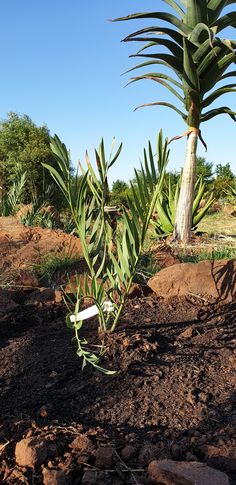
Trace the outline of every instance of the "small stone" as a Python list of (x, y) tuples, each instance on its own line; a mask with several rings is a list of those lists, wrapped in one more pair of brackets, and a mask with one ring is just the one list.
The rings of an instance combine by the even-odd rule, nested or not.
[(133, 283), (130, 288), (128, 296), (129, 299), (137, 298), (135, 297), (140, 298), (142, 295), (142, 286), (137, 283)]
[(77, 452), (84, 453), (84, 454), (89, 453), (94, 450), (94, 446), (90, 438), (88, 438), (85, 434), (81, 434), (75, 438), (72, 443), (70, 443), (69, 447), (72, 449)]
[(180, 334), (180, 337), (185, 338), (191, 338), (193, 335), (193, 329), (192, 327), (188, 327), (185, 331)]
[(236, 472), (236, 447), (220, 446), (218, 447), (210, 445), (205, 445), (200, 448), (204, 455), (204, 459), (206, 460), (208, 464), (214, 466), (219, 467), (231, 472)]
[(36, 437), (23, 439), (17, 443), (16, 442), (15, 455), (16, 463), (20, 466), (24, 467), (29, 467), (33, 468), (40, 465), (44, 463), (48, 455), (47, 445), (46, 441), (40, 438)]
[(71, 479), (68, 475), (67, 476), (63, 470), (56, 470), (45, 468), (44, 468), (42, 472), (43, 474), (43, 484), (46, 485), (70, 485), (71, 483)]
[(99, 468), (110, 468), (113, 466), (115, 454), (115, 449), (112, 447), (99, 447), (97, 450), (96, 455), (96, 459), (95, 466)]
[(163, 460), (157, 461), (155, 460), (150, 463), (148, 467), (148, 472), (149, 478), (153, 484), (172, 485), (188, 484), (189, 485), (229, 485), (229, 480), (226, 474), (207, 466), (206, 464), (197, 462), (178, 462), (170, 460)]
[(208, 401), (208, 397), (209, 397), (206, 393), (202, 392), (200, 392), (199, 395), (199, 400), (204, 403), (206, 403)]
[(135, 447), (131, 445), (127, 445), (122, 449), (121, 453), (122, 459), (125, 461), (123, 462), (128, 462), (132, 460), (135, 457), (136, 451)]

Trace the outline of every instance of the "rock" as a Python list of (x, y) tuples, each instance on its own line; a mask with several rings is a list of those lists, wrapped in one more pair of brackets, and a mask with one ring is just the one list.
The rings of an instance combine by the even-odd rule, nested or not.
[(45, 468), (44, 468), (42, 472), (43, 474), (43, 484), (46, 485), (70, 485), (71, 483), (71, 479), (68, 475), (67, 476), (63, 470), (56, 470)]
[(27, 305), (31, 305), (40, 306), (55, 303), (60, 303), (62, 300), (62, 292), (59, 290), (54, 290), (50, 288), (43, 288), (43, 287), (33, 292), (27, 299), (25, 303)]
[(181, 339), (182, 338), (191, 338), (193, 335), (193, 329), (192, 327), (189, 327), (184, 331), (180, 334)]
[(192, 263), (187, 263), (177, 264), (168, 268), (163, 269), (155, 275), (148, 281), (148, 285), (159, 297), (166, 298), (177, 296), (185, 296), (193, 293), (197, 295), (204, 296), (227, 302), (235, 301), (236, 295), (236, 286), (235, 282), (236, 264), (236, 260), (229, 260), (213, 261), (202, 261), (196, 264)]
[(203, 454), (205, 459), (209, 465), (219, 467), (232, 472), (236, 471), (236, 447), (230, 446), (219, 446), (205, 445), (201, 447), (201, 451)]
[(226, 474), (222, 472), (209, 467), (206, 464), (197, 462), (178, 462), (170, 460), (162, 460), (158, 461), (154, 460), (148, 465), (148, 474), (152, 484), (173, 485), (229, 485), (229, 480)]
[(139, 454), (139, 458), (138, 459), (139, 463), (143, 466), (147, 466), (153, 460), (154, 460), (156, 454), (156, 450), (154, 446), (150, 445), (145, 445), (141, 450)]
[(134, 458), (136, 454), (136, 450), (134, 446), (130, 445), (126, 445), (122, 450), (121, 453), (122, 459), (123, 459), (125, 463), (130, 461)]
[(156, 244), (152, 246), (150, 250), (152, 255), (152, 257), (158, 267), (162, 269), (163, 268), (169, 267), (180, 263), (180, 262), (179, 258), (175, 255), (173, 253), (171, 246), (165, 243), (161, 244)]
[(142, 289), (141, 285), (137, 283), (133, 283), (130, 288), (128, 296), (129, 299), (140, 298), (142, 295)]
[(19, 277), (20, 279), (20, 283), (22, 286), (29, 287), (37, 287), (39, 286), (39, 282), (36, 276), (31, 272), (27, 270), (22, 269), (21, 268)]
[(70, 443), (69, 447), (75, 451), (80, 453), (84, 453), (84, 454), (92, 452), (94, 448), (94, 446), (90, 438), (83, 434), (81, 434), (75, 438), (72, 443)]
[(24, 467), (29, 467), (33, 468), (40, 465), (44, 463), (48, 455), (47, 443), (44, 439), (36, 437), (29, 437), (22, 440), (16, 443), (15, 454), (16, 463), (20, 466)]
[(107, 447), (109, 446), (105, 447), (99, 447), (97, 450), (96, 455), (96, 459), (95, 466), (99, 468), (110, 468), (113, 466), (115, 454), (115, 449), (112, 447)]

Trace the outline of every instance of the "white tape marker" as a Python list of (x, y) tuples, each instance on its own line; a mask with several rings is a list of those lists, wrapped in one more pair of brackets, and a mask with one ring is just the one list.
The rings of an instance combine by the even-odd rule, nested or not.
[[(99, 313), (98, 307), (95, 305), (92, 306), (80, 312), (75, 315), (71, 315), (70, 317), (70, 321), (73, 323), (77, 322), (78, 321), (85, 320), (91, 318)], [(111, 301), (105, 301), (102, 305), (102, 310), (106, 312), (112, 312), (114, 309), (114, 307)]]

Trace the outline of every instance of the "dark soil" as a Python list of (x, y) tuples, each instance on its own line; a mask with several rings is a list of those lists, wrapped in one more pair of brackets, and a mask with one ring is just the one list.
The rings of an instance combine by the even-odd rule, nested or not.
[[(61, 304), (48, 304), (40, 308), (24, 305), (26, 291), (12, 294), (14, 300), (22, 305), (14, 311), (0, 314), (0, 482), (10, 484), (42, 484), (42, 465), (34, 470), (17, 466), (15, 462), (15, 444), (24, 437), (39, 436), (49, 439), (56, 445), (50, 457), (44, 462), (43, 466), (68, 472), (74, 484), (81, 484), (84, 470), (99, 468), (99, 460), (95, 461), (101, 447), (112, 447), (115, 451), (108, 471), (99, 471), (95, 484), (147, 484), (146, 467), (153, 457), (205, 461), (226, 472), (234, 485), (235, 460), (230, 459), (236, 448), (235, 364), (236, 358), (236, 303), (221, 306), (208, 304), (198, 298), (159, 300), (153, 294), (128, 301), (120, 324), (115, 333), (106, 338), (107, 353), (103, 363), (105, 367), (117, 370), (117, 374), (109, 377), (88, 366), (81, 372), (81, 362), (76, 356), (76, 348), (72, 340), (73, 335), (65, 326), (65, 307)], [(87, 322), (86, 337), (93, 340), (96, 333), (96, 322)], [(73, 440), (88, 437), (88, 448), (72, 445)], [(207, 451), (211, 444), (218, 451), (212, 459)], [(132, 446), (129, 457), (127, 445)]]

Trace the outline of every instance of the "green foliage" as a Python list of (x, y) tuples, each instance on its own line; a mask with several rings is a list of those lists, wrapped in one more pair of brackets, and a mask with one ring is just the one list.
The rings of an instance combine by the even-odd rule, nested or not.
[(229, 163), (224, 164), (226, 165), (221, 164), (217, 164), (215, 174), (216, 172), (216, 177), (219, 178), (226, 180), (233, 180), (235, 177), (232, 171)]
[[(167, 236), (173, 233), (174, 227), (175, 215), (179, 197), (180, 189), (180, 178), (176, 185), (174, 191), (169, 179), (169, 186), (168, 191), (162, 191), (161, 195), (158, 198), (156, 204), (156, 215), (154, 215), (151, 221), (155, 229), (158, 236), (163, 237)], [(192, 230), (196, 229), (198, 224), (203, 218), (210, 207), (214, 201), (212, 194), (201, 209), (201, 202), (206, 199), (206, 185), (200, 177), (195, 184), (195, 195), (192, 212)]]
[(234, 259), (236, 258), (236, 248), (234, 247), (221, 247), (217, 248), (214, 248), (210, 250), (202, 250), (194, 253), (193, 251), (192, 253), (186, 252), (178, 253), (178, 257), (180, 258), (181, 262), (188, 262), (197, 263), (201, 261), (210, 260)]
[[(146, 19), (153, 19), (155, 24), (138, 30), (127, 36), (123, 42), (140, 42), (144, 44), (133, 57), (147, 60), (130, 69), (128, 72), (145, 67), (153, 66), (167, 69), (167, 73), (152, 71), (131, 78), (131, 83), (142, 80), (150, 80), (167, 88), (184, 108), (184, 112), (175, 105), (164, 101), (151, 103), (143, 106), (166, 106), (178, 113), (189, 126), (198, 128), (201, 123), (221, 114), (228, 114), (234, 121), (236, 113), (226, 106), (209, 109), (212, 103), (226, 93), (236, 92), (236, 84), (234, 83), (217, 86), (218, 82), (235, 75), (235, 71), (228, 71), (229, 67), (236, 62), (235, 46), (236, 48), (236, 41), (222, 39), (217, 35), (227, 27), (236, 27), (236, 13), (233, 11), (221, 16), (223, 9), (232, 2), (213, 0), (209, 1), (205, 0), (199, 1), (187, 0), (182, 3), (183, 7), (174, 1), (165, 1), (174, 10), (176, 15), (165, 12), (152, 12), (136, 13), (114, 20), (119, 21)], [(169, 75), (168, 71), (172, 71), (173, 77)], [(163, 53), (162, 47), (168, 50)], [(167, 23), (167, 29), (162, 23)], [(160, 50), (154, 51), (154, 46)]]
[[(42, 162), (47, 162), (52, 165), (55, 163), (50, 149), (50, 143), (49, 132), (46, 126), (37, 127), (27, 115), (20, 116), (15, 113), (9, 113), (7, 119), (3, 120), (0, 125), (0, 184), (3, 188), (3, 194), (8, 193), (17, 176), (18, 164), (22, 166), (22, 171), (27, 173), (27, 175), (20, 199), (21, 203), (29, 203), (33, 199), (45, 192), (48, 186), (52, 181), (48, 173), (42, 168)], [(54, 201), (59, 202), (58, 194), (54, 193)]]
[[(101, 371), (111, 373), (100, 366), (100, 358), (103, 353), (103, 346), (100, 347), (98, 352), (92, 351), (87, 342), (80, 337), (80, 331), (84, 322), (76, 317), (80, 310), (85, 297), (91, 297), (98, 309), (99, 326), (101, 333), (114, 331), (124, 306), (125, 301), (134, 278), (155, 204), (163, 183), (169, 152), (167, 148), (167, 140), (163, 141), (161, 131), (158, 138), (158, 172), (156, 168), (150, 142), (148, 154), (144, 150), (145, 158), (140, 170), (135, 172), (135, 184), (131, 183), (133, 200), (129, 199), (129, 210), (124, 207), (119, 211), (119, 222), (122, 228), (122, 234), (117, 227), (117, 210), (107, 205), (109, 198), (108, 175), (109, 170), (118, 158), (122, 148), (122, 143), (113, 156), (114, 139), (112, 145), (110, 157), (106, 159), (103, 139), (95, 153), (97, 172), (93, 168), (86, 153), (87, 171), (81, 166), (83, 177), (80, 185), (77, 199), (72, 201), (70, 189), (70, 176), (68, 168), (68, 152), (57, 136), (52, 139), (52, 149), (57, 158), (58, 170), (46, 166), (60, 187), (66, 199), (76, 226), (76, 231), (81, 241), (83, 251), (83, 255), (90, 272), (83, 277), (83, 281), (78, 276), (78, 287), (75, 295), (76, 301), (73, 313), (76, 321), (71, 322), (71, 314), (68, 315), (67, 323), (74, 331), (77, 344), (77, 355), (83, 359), (83, 368), (88, 362)], [(108, 301), (112, 306), (111, 312), (105, 312), (104, 305)], [(93, 196), (88, 201), (87, 194), (88, 188)]]
[(127, 191), (125, 190), (129, 189), (129, 183), (128, 185), (125, 181), (118, 179), (117, 180), (113, 182), (112, 187), (112, 194), (120, 194), (122, 192)]
[(72, 270), (74, 270), (78, 264), (81, 264), (81, 256), (72, 255), (70, 246), (67, 250), (62, 253), (58, 254), (49, 254), (44, 260), (39, 263), (33, 265), (31, 269), (35, 272), (41, 283), (48, 286), (52, 285), (54, 279), (59, 271), (67, 274)]
[(0, 204), (1, 215), (4, 216), (14, 215), (16, 210), (18, 202), (19, 203), (22, 192), (26, 183), (27, 174), (23, 171), (21, 163), (17, 163), (15, 169), (15, 179), (10, 188), (8, 192), (2, 192), (2, 188), (0, 191), (3, 194), (0, 198), (1, 203)]
[(53, 213), (46, 211), (47, 206), (47, 202), (39, 198), (32, 202), (23, 216), (21, 216), (20, 220), (23, 225), (30, 227), (38, 226), (43, 228), (54, 229), (57, 225)]
[(207, 185), (211, 183), (213, 179), (213, 163), (211, 162), (207, 162), (205, 158), (203, 157), (197, 157), (196, 160), (196, 178), (201, 178)]

